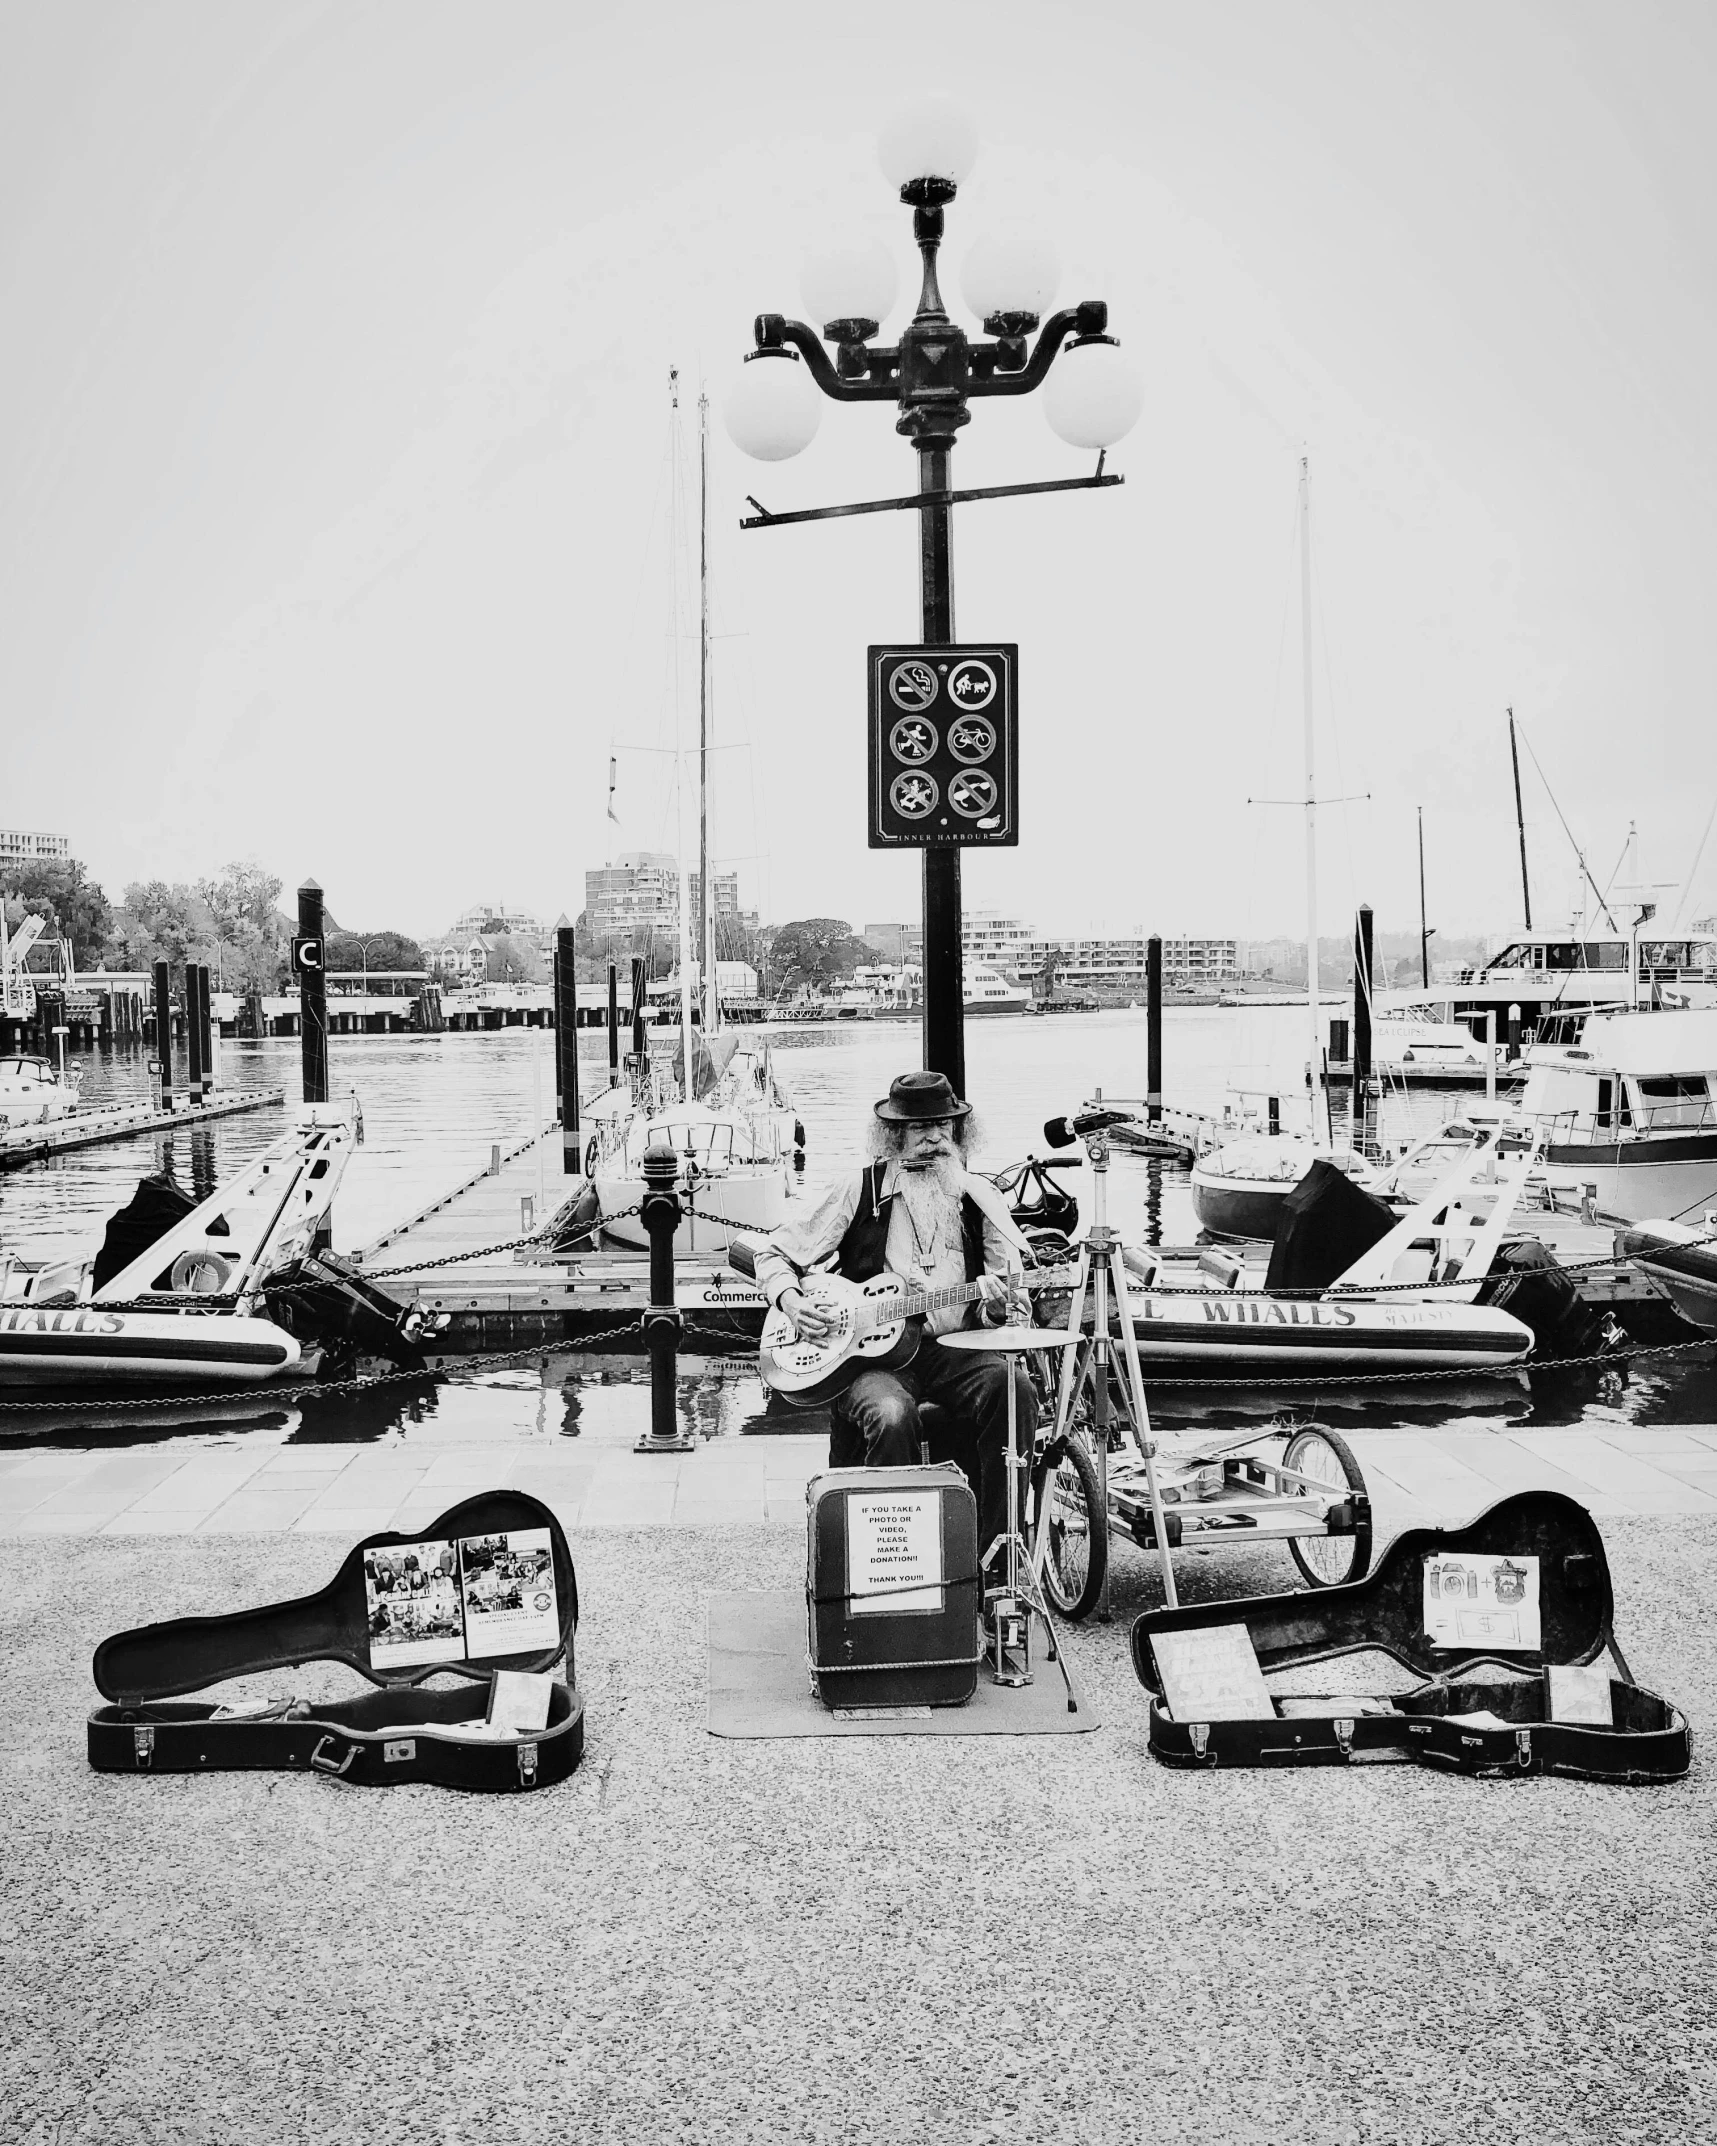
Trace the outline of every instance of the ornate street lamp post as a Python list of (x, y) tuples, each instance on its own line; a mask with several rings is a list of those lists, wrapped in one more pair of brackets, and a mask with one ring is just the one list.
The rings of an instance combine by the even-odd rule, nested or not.
[[(875, 342), (899, 288), (893, 258), (877, 241), (833, 250), (806, 268), (805, 297), (822, 330), (775, 313), (757, 317), (753, 349), (725, 407), (728, 430), (740, 449), (762, 461), (786, 460), (808, 444), (820, 423), (822, 400), (895, 403), (897, 429), (919, 453), (918, 497), (875, 506), (914, 505), (920, 515), (921, 639), (929, 647), (955, 640), (950, 508), (958, 500), (992, 495), (950, 491), (950, 454), (975, 398), (1025, 395), (1050, 380), (1044, 403), (1051, 428), (1070, 445), (1102, 451), (1129, 432), (1141, 409), (1142, 389), (1107, 330), (1107, 304), (1093, 299), (1043, 318), (1059, 276), (1054, 246), (1038, 233), (1017, 232), (978, 241), (964, 265), (963, 292), (991, 340), (974, 341), (947, 311), (937, 276), (945, 210), (976, 159), (976, 138), (968, 118), (950, 98), (929, 94), (902, 111), (878, 140), (880, 162), (912, 213), (923, 273), (917, 311), (895, 345)], [(923, 853), (923, 1061), (965, 1092), (959, 848), (927, 847)], [(1117, 481), (1100, 477), (994, 489), (997, 493), (1061, 489)]]

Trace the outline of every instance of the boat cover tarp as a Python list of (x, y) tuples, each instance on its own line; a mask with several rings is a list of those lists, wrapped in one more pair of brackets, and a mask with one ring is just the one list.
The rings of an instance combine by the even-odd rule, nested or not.
[[(693, 1040), (694, 1085), (691, 1091), (691, 1100), (702, 1100), (715, 1088), (733, 1058), (738, 1042), (737, 1036), (718, 1034), (706, 1040), (701, 1032), (694, 1031)], [(673, 1062), (673, 1074), (682, 1083), (681, 1092), (685, 1095), (683, 1047), (676, 1045)]]
[(1394, 1228), (1397, 1218), (1390, 1207), (1358, 1187), (1346, 1173), (1327, 1159), (1317, 1158), (1281, 1204), (1265, 1281), (1266, 1291), (1320, 1289), (1329, 1285)]
[(164, 1172), (142, 1178), (129, 1204), (112, 1215), (106, 1226), (104, 1240), (93, 1266), (92, 1288), (98, 1290), (193, 1211), (198, 1202)]

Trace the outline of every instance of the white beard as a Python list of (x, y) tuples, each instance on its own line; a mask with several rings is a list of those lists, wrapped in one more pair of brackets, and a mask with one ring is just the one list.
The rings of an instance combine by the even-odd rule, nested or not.
[(912, 1224), (916, 1241), (928, 1257), (933, 1244), (944, 1250), (960, 1241), (963, 1167), (956, 1156), (939, 1157), (931, 1167), (915, 1170), (903, 1168), (897, 1174), (897, 1196), (903, 1201)]

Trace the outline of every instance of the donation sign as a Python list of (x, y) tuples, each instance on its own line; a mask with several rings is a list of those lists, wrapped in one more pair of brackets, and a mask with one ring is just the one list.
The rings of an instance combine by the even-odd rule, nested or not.
[(531, 1529), (462, 1538), (381, 1545), (364, 1552), (367, 1627), (371, 1664), (378, 1669), (478, 1660), (559, 1649), (560, 1623), (549, 1530)]
[(940, 1493), (884, 1493), (850, 1494), (847, 1503), (848, 1587), (852, 1615), (941, 1610), (943, 1603), (943, 1570)]
[(1542, 1646), (1538, 1556), (1428, 1555), (1424, 1567), (1424, 1626), (1427, 1639), (1435, 1646), (1462, 1651), (1536, 1651)]

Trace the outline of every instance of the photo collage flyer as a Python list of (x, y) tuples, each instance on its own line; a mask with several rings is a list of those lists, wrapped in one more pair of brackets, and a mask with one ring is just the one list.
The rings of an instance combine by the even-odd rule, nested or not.
[(549, 1530), (530, 1529), (455, 1539), (386, 1545), (364, 1552), (366, 1617), (371, 1664), (380, 1670), (501, 1657), (558, 1648), (560, 1636), (558, 1603)]

